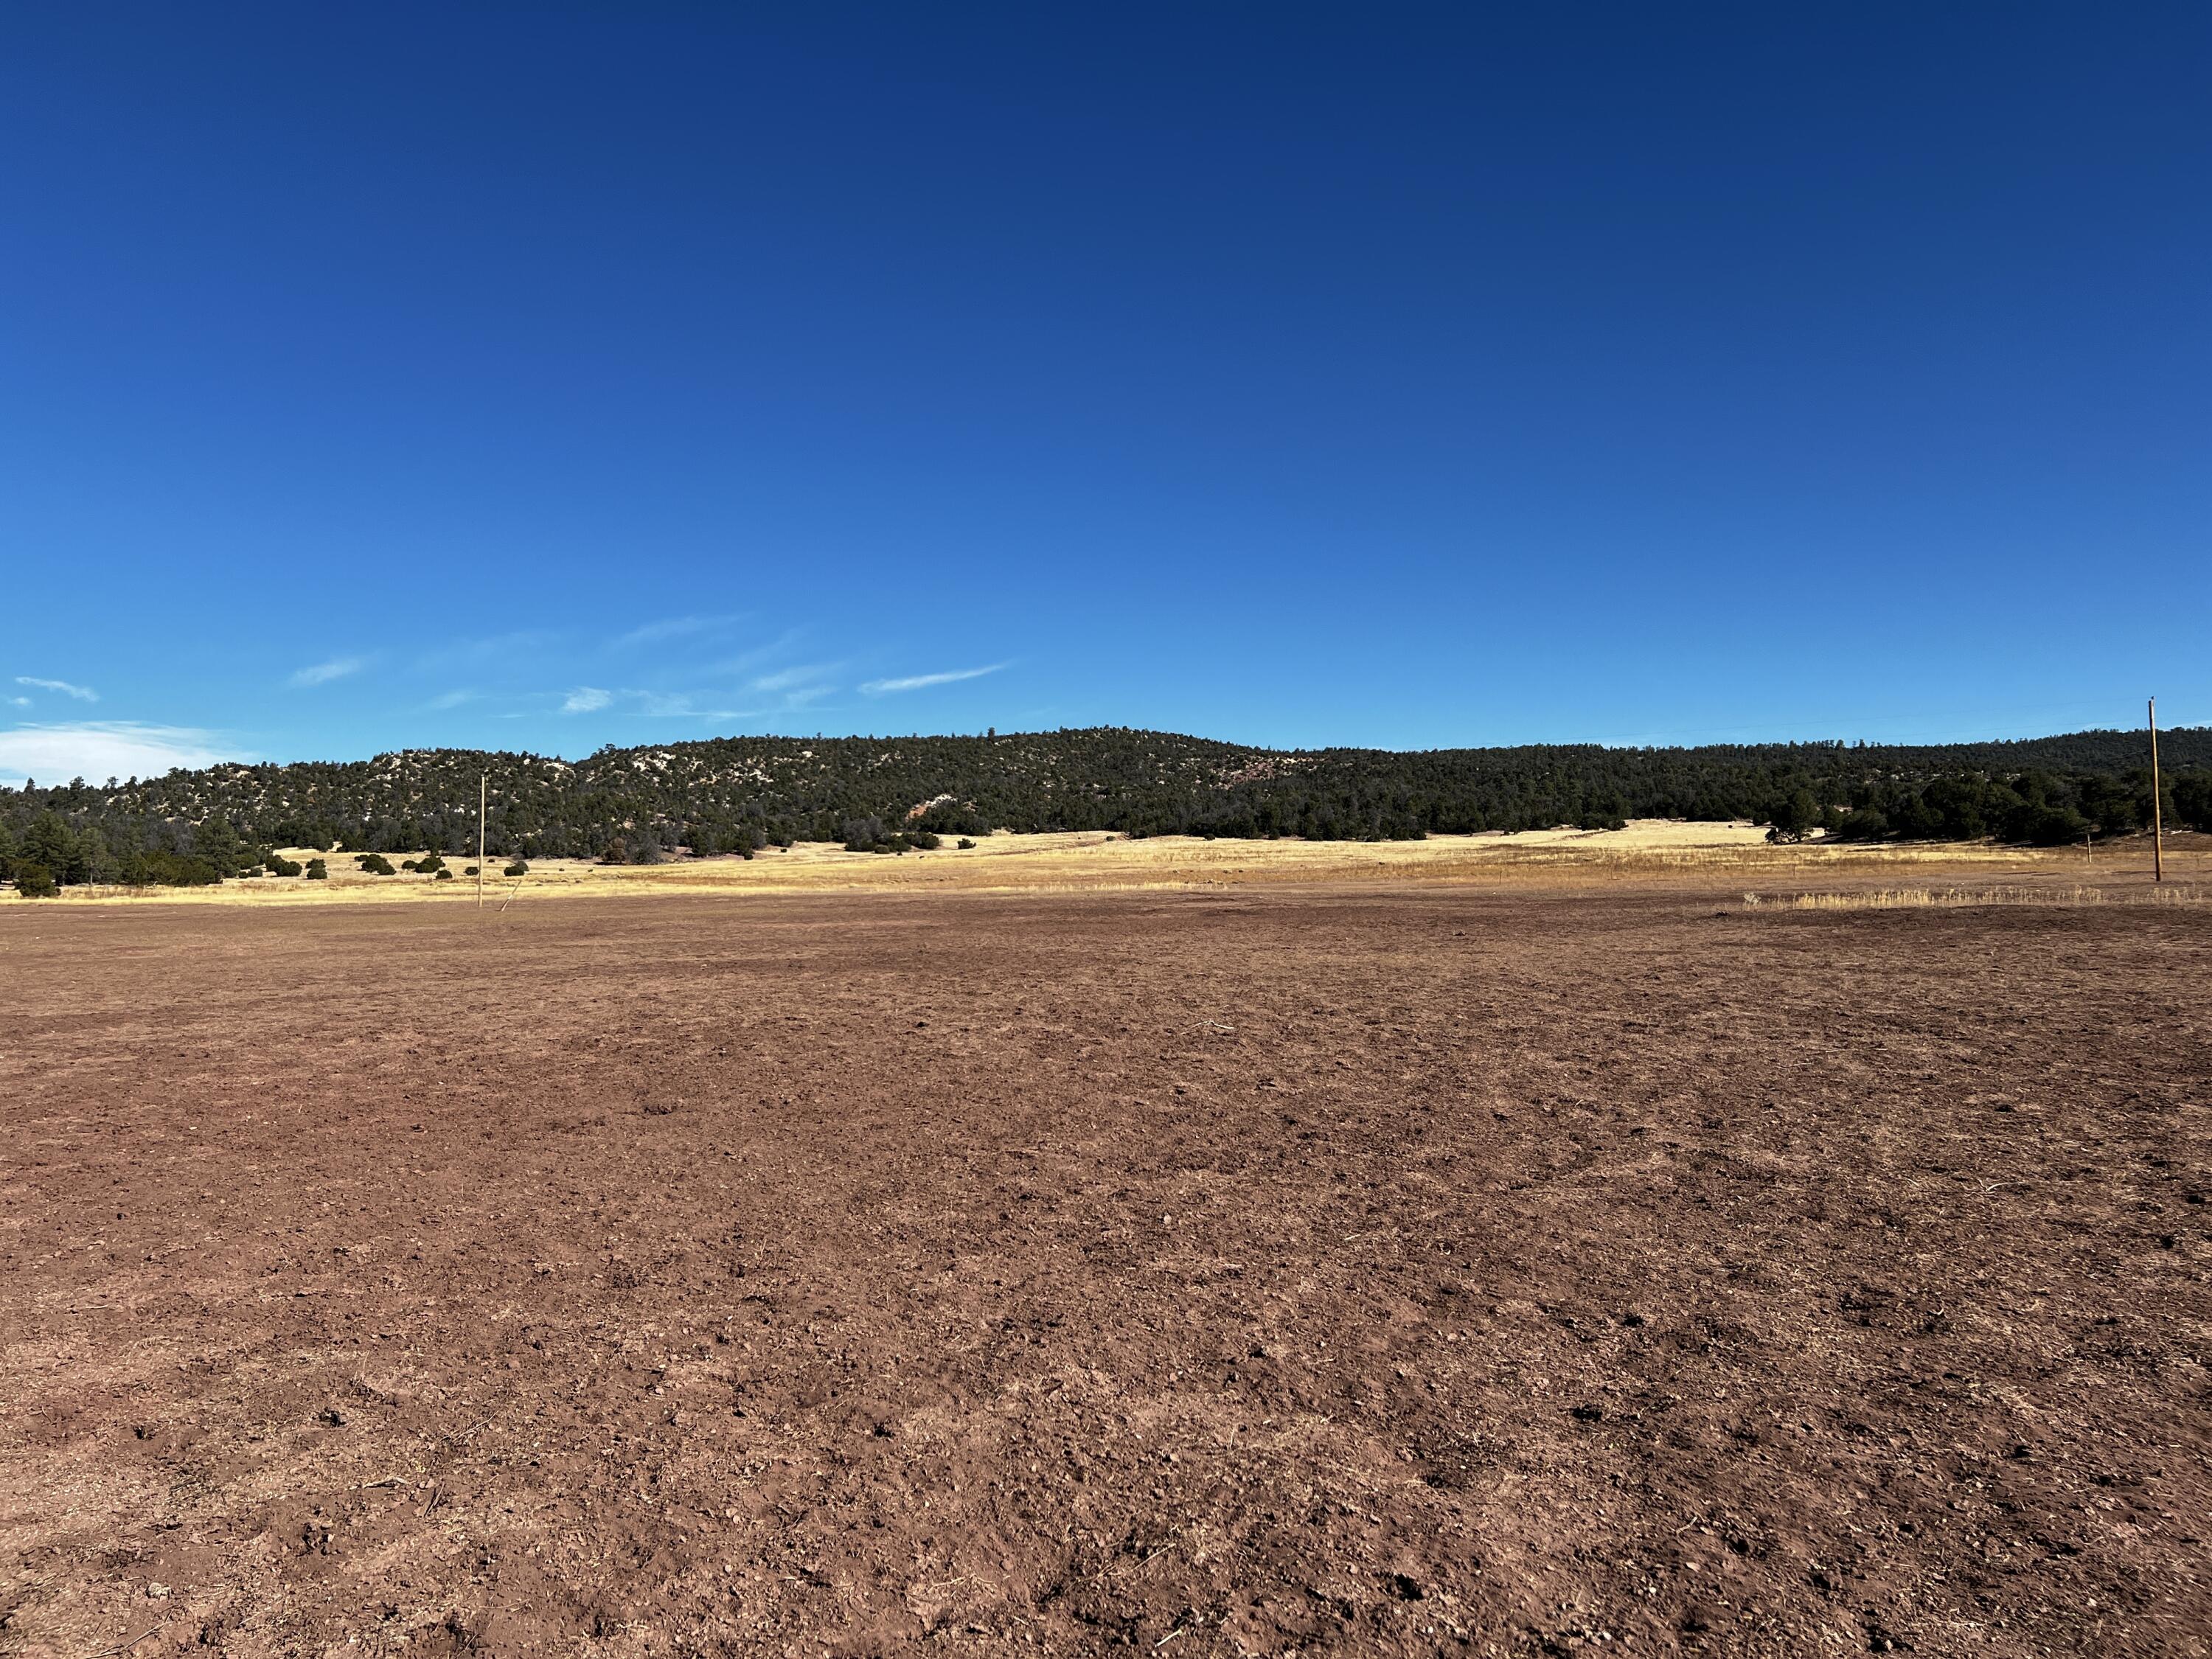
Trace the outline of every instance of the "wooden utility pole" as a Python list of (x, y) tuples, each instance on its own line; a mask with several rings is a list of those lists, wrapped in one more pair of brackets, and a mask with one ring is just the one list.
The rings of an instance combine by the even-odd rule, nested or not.
[(477, 863), (477, 877), (478, 907), (483, 908), (484, 897), (485, 821), (488, 801), (488, 775), (480, 775), (480, 787), (478, 854)]
[(2153, 782), (2154, 854), (2154, 883), (2162, 883), (2162, 815), (2155, 720), (2155, 700), (2154, 696), (2148, 702), (2148, 721)]

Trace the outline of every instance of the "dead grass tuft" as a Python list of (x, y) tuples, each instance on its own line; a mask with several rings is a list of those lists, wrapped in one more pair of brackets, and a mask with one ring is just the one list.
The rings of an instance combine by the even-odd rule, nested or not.
[(2002, 906), (2075, 907), (2091, 905), (2200, 905), (2212, 901), (2212, 891), (2191, 884), (2117, 889), (2075, 885), (2071, 887), (2002, 885), (1979, 888), (1906, 888), (1769, 896), (1747, 891), (1742, 896), (1746, 908), (1767, 907), (1808, 910), (1863, 910), (1911, 908), (1958, 908)]

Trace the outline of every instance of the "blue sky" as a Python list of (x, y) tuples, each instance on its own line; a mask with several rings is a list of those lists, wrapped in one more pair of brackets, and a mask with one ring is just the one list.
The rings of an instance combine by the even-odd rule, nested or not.
[(351, 757), (398, 746), (465, 744), (559, 752), (737, 732), (975, 731), (1120, 722), (1281, 744), (1980, 738), (2135, 721), (2153, 691), (2168, 720), (2210, 722), (2212, 366), (2212, 8), (1838, 6), (41, 7), (13, 13), (0, 83), (0, 778), (137, 772), (212, 757)]

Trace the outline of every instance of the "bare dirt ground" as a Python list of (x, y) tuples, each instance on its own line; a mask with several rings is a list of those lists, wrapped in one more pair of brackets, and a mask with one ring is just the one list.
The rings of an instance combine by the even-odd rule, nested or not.
[(229, 1653), (872, 1654), (921, 1644), (945, 1652), (2203, 1655), (2212, 1650), (2211, 908), (2112, 905), (1802, 911), (1715, 891), (1565, 893), (1428, 888), (1013, 897), (948, 895), (631, 899), (517, 908), (495, 926), (447, 905), (12, 907), (0, 920), (0, 1650), (55, 1659)]

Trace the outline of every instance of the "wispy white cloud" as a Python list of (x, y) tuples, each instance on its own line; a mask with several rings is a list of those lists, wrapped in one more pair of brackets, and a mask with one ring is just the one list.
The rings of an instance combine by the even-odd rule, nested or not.
[(728, 720), (744, 718), (759, 711), (720, 708), (702, 707), (693, 694), (639, 692), (625, 695), (634, 697), (636, 712), (647, 717), (707, 720)]
[[(803, 687), (813, 686), (836, 670), (837, 664), (795, 665), (752, 679), (750, 684), (753, 691), (769, 694), (789, 692)], [(817, 686), (813, 694), (821, 695), (829, 688)]]
[(220, 759), (248, 760), (251, 755), (217, 749), (217, 734), (204, 730), (130, 722), (89, 721), (21, 726), (0, 731), (0, 782), (18, 787), (27, 778), (44, 778), (50, 783), (81, 776), (89, 779), (158, 776), (176, 767), (191, 769), (211, 765)]
[(716, 720), (744, 718), (764, 711), (721, 706), (724, 698), (699, 693), (623, 688), (612, 689), (583, 686), (567, 693), (560, 708), (563, 714), (584, 714), (614, 708), (627, 715), (660, 719), (712, 720)]
[(426, 706), (430, 712), (441, 712), (452, 709), (478, 699), (481, 694), (472, 689), (456, 689), (444, 693), (431, 700)]
[[(16, 676), (15, 684), (61, 694), (79, 701), (92, 702), (99, 701), (97, 692), (91, 688), (75, 684), (63, 680), (27, 676)], [(19, 705), (27, 701), (18, 698)]]
[(804, 641), (807, 629), (792, 627), (775, 639), (709, 665), (702, 672), (708, 675), (731, 675), (743, 673), (782, 656), (797, 648)]
[(360, 657), (340, 657), (299, 669), (289, 677), (289, 684), (295, 688), (307, 688), (322, 685), (357, 673), (367, 665), (367, 659)]
[(460, 674), (486, 672), (486, 666), (543, 652), (558, 642), (561, 635), (546, 630), (514, 630), (501, 634), (453, 640), (422, 652), (412, 662), (416, 672), (428, 675), (450, 673)]
[(912, 691), (939, 685), (973, 679), (999, 672), (1009, 665), (1001, 663), (981, 667), (956, 671), (948, 671), (866, 682), (858, 688), (864, 693), (872, 696)]
[(559, 711), (568, 715), (609, 711), (622, 717), (717, 721), (742, 720), (795, 712), (830, 694), (836, 688), (823, 684), (785, 690), (763, 699), (746, 699), (747, 706), (735, 706), (728, 691), (578, 686), (565, 693), (539, 694), (560, 697)]
[(5, 700), (12, 706), (26, 708), (32, 706), (33, 700), (27, 696), (11, 696)]
[(718, 632), (745, 620), (741, 613), (719, 615), (677, 617), (656, 620), (634, 629), (610, 641), (612, 648), (619, 650), (665, 641)]

